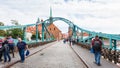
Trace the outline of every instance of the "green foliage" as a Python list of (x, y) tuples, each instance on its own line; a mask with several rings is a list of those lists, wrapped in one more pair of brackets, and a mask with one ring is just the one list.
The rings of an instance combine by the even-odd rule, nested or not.
[(19, 24), (17, 20), (11, 20), (12, 22), (11, 23), (15, 25), (22, 25), (20, 24)]
[(34, 40), (36, 39), (36, 35), (34, 35), (36, 34), (32, 35), (31, 39)]
[(7, 33), (3, 30), (0, 30), (0, 36), (5, 36), (6, 34)]
[(16, 29), (10, 29), (6, 31), (8, 32), (6, 32), (8, 36), (10, 35), (14, 38), (20, 37), (23, 38), (23, 30), (19, 28), (14, 28)]
[(4, 23), (2, 22), (0, 22), (0, 26), (4, 26)]
[[(32, 35), (31, 39), (35, 40), (36, 38), (36, 34)], [(40, 39), (41, 40), (39, 31), (38, 33), (38, 39)]]

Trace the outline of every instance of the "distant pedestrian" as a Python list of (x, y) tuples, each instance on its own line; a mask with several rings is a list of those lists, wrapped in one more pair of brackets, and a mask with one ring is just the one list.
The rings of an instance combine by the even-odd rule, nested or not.
[[(10, 54), (8, 53), (10, 53), (9, 50), (8, 42), (7, 39), (9, 38), (5, 38), (3, 44), (3, 50), (4, 58), (4, 62), (8, 62), (6, 61), (10, 62), (11, 60)], [(7, 59), (8, 57), (8, 61)]]
[(15, 43), (14, 45), (14, 40), (11, 35), (10, 37), (9, 35), (8, 41), (8, 45), (10, 49), (9, 49), (12, 54), (13, 59), (14, 57), (14, 47)]
[(94, 52), (95, 58), (95, 62), (99, 67), (101, 65), (100, 61), (101, 55), (102, 43), (102, 42), (97, 35), (96, 37), (95, 35), (95, 39), (92, 40), (92, 45)]
[(26, 43), (27, 42), (22, 41), (21, 37), (20, 39), (19, 37), (18, 40), (17, 46), (21, 60), (22, 64), (25, 60), (25, 54), (24, 54), (26, 49), (28, 49), (28, 47)]
[(69, 38), (70, 47), (72, 44), (72, 38)]
[(75, 39), (72, 39), (72, 45), (76, 44), (75, 43)]
[(66, 39), (64, 39), (63, 42), (66, 43)]

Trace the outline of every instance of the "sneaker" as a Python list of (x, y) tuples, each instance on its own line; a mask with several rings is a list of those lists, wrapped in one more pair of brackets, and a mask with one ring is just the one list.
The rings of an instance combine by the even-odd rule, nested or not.
[(92, 62), (96, 64), (98, 63), (94, 62)]
[(10, 62), (11, 62), (11, 60), (7, 61)]
[(96, 64), (99, 66), (101, 66), (101, 64)]
[(19, 61), (22, 63), (24, 63), (24, 61)]

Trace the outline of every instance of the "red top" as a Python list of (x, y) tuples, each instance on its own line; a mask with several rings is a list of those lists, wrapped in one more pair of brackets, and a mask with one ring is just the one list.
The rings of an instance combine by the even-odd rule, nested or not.
[(94, 41), (99, 41), (101, 47), (102, 45), (102, 41), (99, 39), (93, 39), (92, 42), (92, 46), (94, 46)]

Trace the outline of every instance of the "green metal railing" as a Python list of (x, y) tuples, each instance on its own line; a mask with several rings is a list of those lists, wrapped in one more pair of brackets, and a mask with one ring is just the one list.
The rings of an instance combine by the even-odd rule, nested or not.
[[(115, 48), (113, 49), (117, 50), (116, 46), (118, 45), (115, 43), (118, 43), (116, 42), (120, 40), (120, 36), (116, 34), (117, 35), (113, 34), (108, 34), (99, 32), (95, 32), (87, 30), (84, 29), (79, 27), (80, 26), (75, 25), (74, 23), (67, 19), (59, 17), (49, 17), (51, 18), (44, 20), (46, 21), (41, 22), (38, 20), (36, 24), (32, 24), (17, 26), (0, 26), (1, 31), (2, 30), (6, 29), (21, 28), (26, 28), (30, 26), (36, 26), (36, 43), (38, 40), (38, 26), (36, 25), (41, 24), (42, 26), (42, 41), (44, 41), (44, 35), (45, 29), (49, 34), (49, 32), (50, 31), (46, 30), (47, 26), (48, 26), (54, 22), (59, 20), (63, 21), (69, 25), (72, 29), (73, 35), (72, 34), (73, 38), (77, 39), (75, 38), (77, 37), (76, 33), (78, 30), (81, 31), (82, 35), (81, 33), (81, 38), (76, 38), (80, 40), (81, 43), (81, 41), (85, 43), (89, 43), (89, 45), (91, 40), (93, 40), (91, 39), (97, 35), (102, 38), (106, 38), (109, 39), (110, 43), (109, 47), (110, 49)], [(83, 33), (85, 32), (89, 34), (89, 37), (87, 38), (83, 38)], [(27, 33), (24, 33), (24, 41), (25, 39), (26, 34), (25, 36), (25, 34)], [(24, 30), (25, 32), (25, 29)]]

